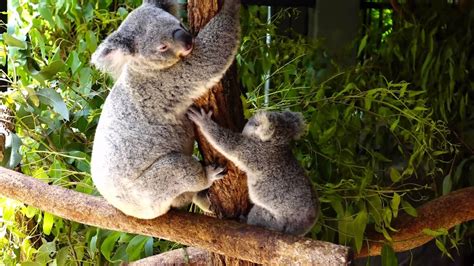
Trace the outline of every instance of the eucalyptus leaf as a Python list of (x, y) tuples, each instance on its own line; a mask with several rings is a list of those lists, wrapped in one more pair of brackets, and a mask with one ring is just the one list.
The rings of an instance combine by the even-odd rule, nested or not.
[(41, 102), (52, 107), (62, 118), (62, 119), (69, 120), (69, 111), (60, 94), (58, 93), (54, 90), (49, 88), (45, 88), (37, 92), (37, 95)]
[(390, 245), (386, 244), (382, 247), (381, 258), (382, 256), (382, 266), (398, 266), (398, 259), (393, 249)]
[(3, 156), (3, 160), (1, 164), (3, 166), (10, 169), (13, 169), (18, 166), (22, 159), (22, 155), (20, 153), (20, 147), (22, 146), (22, 142), (20, 138), (16, 134), (12, 133), (11, 133), (7, 135), (6, 134), (5, 148)]
[(12, 47), (22, 49), (27, 49), (27, 43), (18, 39), (7, 33), (3, 33), (2, 35), (4, 43), (6, 44), (10, 47)]
[(43, 218), (43, 225), (42, 229), (44, 234), (49, 235), (54, 224), (54, 217), (52, 214), (45, 212), (44, 211)]

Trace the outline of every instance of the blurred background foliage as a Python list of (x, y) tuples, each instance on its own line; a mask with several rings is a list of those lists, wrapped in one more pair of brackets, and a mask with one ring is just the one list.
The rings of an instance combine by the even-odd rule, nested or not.
[[(237, 57), (246, 117), (258, 109), (302, 111), (308, 123), (308, 134), (295, 145), (295, 153), (313, 181), (321, 200), (321, 218), (308, 236), (319, 239), (353, 246), (357, 251), (363, 246), (366, 228), (373, 227), (385, 236), (390, 250), (390, 234), (396, 231), (390, 224), (402, 211), (416, 217), (416, 206), (460, 188), (474, 185), (474, 106), (472, 102), (474, 89), (473, 13), (460, 15), (456, 10), (430, 10), (396, 19), (387, 16), (381, 26), (367, 28), (347, 51), (348, 56), (358, 54), (353, 64), (342, 66), (332, 59), (321, 40), (312, 40), (293, 32), (282, 32), (278, 25), (282, 19), (300, 15), (295, 9), (282, 9), (274, 14), (269, 25), (266, 19), (267, 8), (251, 6), (242, 11), (243, 34), (242, 45)], [(0, 38), (0, 63), (8, 63), (10, 89), (2, 94), (2, 103), (15, 112), (15, 132), (9, 138), (3, 165), (20, 171), (50, 184), (60, 185), (83, 193), (98, 195), (90, 178), (90, 155), (94, 133), (104, 100), (112, 86), (112, 80), (89, 66), (89, 59), (102, 39), (115, 29), (131, 10), (140, 4), (141, 0), (112, 1), (72, 0), (10, 0), (8, 29)], [(181, 245), (162, 240), (100, 229), (68, 221), (15, 201), (0, 198), (0, 260), (9, 265), (103, 265), (135, 260), (176, 248)], [(472, 245), (473, 225), (468, 223), (449, 230), (425, 230), (437, 238), (436, 244), (447, 256), (460, 245)], [(270, 79), (269, 103), (265, 104), (264, 85)], [(271, 45), (266, 44), (266, 33), (272, 36)], [(391, 251), (383, 255), (396, 262)]]

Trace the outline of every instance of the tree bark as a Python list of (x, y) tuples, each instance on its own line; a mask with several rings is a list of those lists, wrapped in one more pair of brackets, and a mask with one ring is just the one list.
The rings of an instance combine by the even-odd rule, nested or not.
[[(233, 164), (218, 153), (209, 144), (201, 134), (196, 130), (197, 139), (200, 151), (206, 164), (215, 163), (226, 166), (227, 170), (226, 176), (221, 180), (215, 182), (208, 192), (209, 197), (211, 201), (211, 209), (218, 218), (236, 219), (248, 213), (250, 206), (248, 195), (247, 183), (245, 174), (237, 168)], [(240, 99), (240, 87), (237, 74), (237, 70), (235, 62), (227, 72), (221, 82), (210, 90), (208, 94), (196, 100), (195, 103), (198, 107), (213, 111), (213, 119), (220, 125), (235, 131), (240, 132), (244, 125), (244, 120), (241, 100)], [(217, 0), (204, 1), (200, 0), (188, 0), (188, 18), (191, 31), (196, 35), (218, 11), (220, 6)], [(254, 264), (229, 257), (222, 256), (217, 254), (213, 255), (211, 254), (208, 263), (211, 265), (252, 265)]]
[(68, 220), (111, 230), (151, 236), (201, 248), (216, 253), (257, 263), (280, 265), (298, 264), (307, 265), (346, 265), (351, 261), (352, 255), (349, 248), (335, 244), (287, 235), (257, 227), (228, 220), (222, 220), (207, 216), (173, 210), (164, 215), (152, 220), (143, 220), (127, 216), (106, 202), (104, 198), (84, 194), (60, 187), (46, 184), (39, 180), (5, 168), (0, 168), (0, 194), (19, 201)]
[[(238, 169), (221, 155), (216, 152), (214, 148), (210, 146), (203, 136), (197, 131), (197, 139), (200, 151), (206, 164), (213, 163), (218, 163), (227, 167), (227, 173), (225, 177), (214, 184), (209, 190), (209, 194), (212, 204), (211, 208), (218, 217), (225, 218), (238, 218), (242, 215), (247, 214), (250, 205), (245, 174)], [(238, 132), (242, 131), (245, 121), (243, 115), (242, 104), (240, 98), (240, 87), (237, 74), (237, 70), (235, 62), (229, 69), (220, 83), (208, 91), (209, 93), (195, 101), (195, 105), (202, 108), (213, 111), (213, 119), (222, 126)], [(188, 17), (191, 31), (196, 35), (218, 11), (218, 5), (217, 0), (204, 1), (198, 0), (188, 0)]]
[[(399, 252), (406, 251), (422, 245), (433, 239), (433, 237), (423, 233), (423, 229), (427, 228), (434, 230), (442, 228), (449, 229), (457, 225), (474, 219), (474, 187), (468, 187), (456, 191), (428, 202), (417, 208), (417, 217), (413, 217), (406, 214), (399, 216), (392, 224), (393, 227), (399, 230), (391, 235), (392, 239), (392, 246), (395, 252)], [(364, 246), (360, 252), (356, 256), (357, 258), (380, 255), (383, 246), (386, 241), (383, 235), (373, 230), (366, 232), (367, 246)]]

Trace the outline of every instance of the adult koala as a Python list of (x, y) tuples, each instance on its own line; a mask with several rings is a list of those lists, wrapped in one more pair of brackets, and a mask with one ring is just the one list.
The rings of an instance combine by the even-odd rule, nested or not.
[(240, 0), (226, 0), (222, 9), (206, 26), (194, 40), (176, 17), (177, 4), (170, 0), (145, 0), (142, 5), (130, 13), (120, 27), (102, 42), (92, 57), (92, 63), (98, 68), (111, 74), (117, 80), (104, 104), (95, 137), (92, 155), (91, 170), (93, 180), (100, 193), (114, 206), (128, 215), (144, 219), (151, 219), (166, 213), (172, 207), (179, 207), (191, 202), (196, 193), (209, 187), (213, 181), (221, 177), (222, 168), (204, 167), (192, 157), (194, 134), (192, 124), (186, 116), (186, 111), (192, 104), (194, 99), (202, 95), (212, 86), (219, 81), (232, 62), (238, 48), (240, 36), (239, 12), (240, 8)]

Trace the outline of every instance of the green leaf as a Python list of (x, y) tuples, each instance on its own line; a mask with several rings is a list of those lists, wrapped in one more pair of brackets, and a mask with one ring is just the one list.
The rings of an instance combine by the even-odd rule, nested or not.
[(400, 121), (400, 118), (397, 118), (390, 126), (390, 131), (391, 131), (393, 132), (397, 127)]
[(368, 222), (368, 216), (367, 211), (364, 209), (359, 212), (354, 220), (354, 226), (353, 230), (356, 249), (357, 251), (361, 251), (366, 226)]
[(130, 241), (126, 249), (126, 252), (130, 261), (133, 261), (141, 258), (141, 254), (144, 250), (145, 243), (149, 240), (149, 237), (137, 235)]
[(108, 236), (103, 242), (100, 248), (102, 254), (109, 262), (113, 262), (111, 260), (111, 255), (117, 241), (120, 237), (122, 233), (120, 232), (114, 232)]
[(323, 133), (320, 137), (319, 141), (322, 143), (325, 143), (329, 141), (329, 139), (333, 137), (336, 132), (337, 125), (334, 125), (325, 131)]
[(382, 266), (398, 266), (398, 260), (395, 253), (393, 249), (389, 244), (385, 244), (382, 249), (381, 255), (382, 261)]
[(38, 212), (39, 214), (39, 210), (31, 206), (26, 206), (28, 207), (24, 208), (23, 212), (27, 218), (33, 218)]
[(12, 169), (19, 165), (21, 161), (22, 157), (20, 153), (20, 148), (22, 144), (22, 142), (20, 138), (15, 134), (11, 133), (7, 135), (5, 142), (5, 148), (1, 165), (7, 168)]
[(57, 73), (64, 71), (66, 65), (60, 60), (56, 60), (51, 63), (40, 70), (40, 71), (36, 72), (32, 70), (31, 74), (32, 76), (33, 77), (41, 82), (42, 82), (53, 79)]
[(5, 43), (6, 44), (10, 47), (13, 47), (23, 49), (27, 49), (27, 43), (24, 41), (19, 40), (7, 33), (3, 33), (2, 36)]
[(58, 266), (67, 265), (66, 262), (68, 261), (69, 253), (69, 246), (67, 246), (62, 248), (57, 252), (56, 257), (56, 263)]
[(23, 89), (27, 92), (28, 98), (33, 104), (36, 107), (38, 107), (40, 102), (39, 103), (39, 99), (36, 93), (32, 87), (30, 86), (25, 86)]
[(414, 217), (417, 217), (417, 212), (415, 208), (408, 202), (404, 200), (400, 202), (402, 203), (401, 204), (404, 211), (408, 214)]
[(54, 26), (55, 24), (53, 18), (53, 16), (51, 12), (51, 8), (47, 5), (46, 1), (41, 1), (38, 6), (38, 10), (42, 18), (46, 20), (51, 26)]
[(436, 239), (435, 243), (439, 250), (442, 251), (443, 254), (448, 256), (452, 261), (453, 259), (453, 258), (449, 252), (448, 251), (443, 242), (442, 242), (438, 239)]
[(425, 234), (429, 236), (431, 236), (435, 238), (440, 236), (444, 236), (448, 235), (449, 232), (444, 228), (440, 228), (436, 230), (433, 230), (429, 228), (425, 228), (421, 231)]
[(148, 239), (145, 244), (145, 257), (148, 257), (153, 255), (153, 247), (154, 241), (153, 237), (148, 237)]
[(64, 119), (68, 121), (69, 121), (69, 111), (60, 94), (58, 93), (54, 90), (49, 88), (45, 88), (45, 89), (40, 90), (37, 94), (41, 102), (52, 107), (53, 107), (54, 111), (58, 113)]
[(445, 195), (452, 191), (452, 181), (451, 176), (449, 173), (448, 175), (444, 177), (442, 187), (442, 194)]
[(89, 250), (92, 258), (96, 257), (95, 256), (95, 254), (97, 250), (97, 243), (98, 235), (96, 235), (98, 234), (94, 235), (91, 239), (89, 243)]
[(391, 203), (390, 203), (393, 215), (395, 218), (398, 216), (398, 211), (401, 200), (401, 198), (399, 194), (395, 192), (391, 201)]
[(43, 218), (43, 233), (47, 235), (49, 235), (54, 224), (54, 217), (52, 214), (45, 212), (44, 211)]
[(120, 245), (119, 246), (114, 253), (115, 253), (111, 259), (111, 261), (113, 261), (116, 263), (122, 261), (130, 261), (126, 252), (126, 249), (128, 245), (125, 243)]
[(359, 46), (358, 50), (357, 57), (359, 57), (366, 46), (368, 38), (368, 35), (365, 35), (362, 39)]
[(397, 169), (393, 167), (390, 167), (390, 177), (393, 183), (396, 183), (400, 181), (401, 180), (401, 176)]
[(66, 63), (70, 68), (72, 73), (75, 74), (82, 64), (82, 63), (77, 52), (75, 51), (73, 51), (69, 56), (66, 62)]

